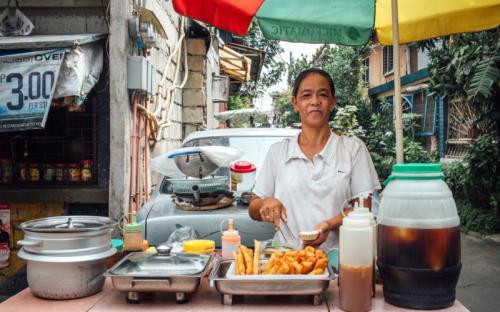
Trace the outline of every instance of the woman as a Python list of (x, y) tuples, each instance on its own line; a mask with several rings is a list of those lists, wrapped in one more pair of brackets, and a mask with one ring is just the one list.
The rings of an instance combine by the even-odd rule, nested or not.
[[(327, 250), (338, 246), (338, 230), (342, 222), (341, 208), (344, 203), (363, 194), (370, 193), (380, 188), (377, 175), (368, 151), (363, 142), (358, 139), (335, 135), (329, 128), (329, 116), (336, 104), (334, 83), (328, 73), (322, 70), (313, 68), (300, 73), (295, 82), (291, 99), (294, 110), (299, 113), (302, 124), (302, 131), (293, 138), (286, 139), (271, 146), (257, 178), (253, 196), (250, 202), (249, 213), (254, 220), (274, 223), (276, 230), (280, 225), (281, 217), (295, 234), (304, 231), (318, 230), (319, 234), (316, 240), (306, 243)], [(282, 242), (287, 240), (277, 231), (275, 239)]]

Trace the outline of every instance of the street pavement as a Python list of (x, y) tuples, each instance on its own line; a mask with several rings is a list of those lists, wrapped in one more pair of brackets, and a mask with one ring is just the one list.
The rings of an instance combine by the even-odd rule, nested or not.
[(476, 312), (496, 312), (500, 311), (500, 244), (467, 235), (461, 235), (461, 241), (462, 251), (461, 249), (462, 269), (456, 291), (456, 298), (471, 311)]

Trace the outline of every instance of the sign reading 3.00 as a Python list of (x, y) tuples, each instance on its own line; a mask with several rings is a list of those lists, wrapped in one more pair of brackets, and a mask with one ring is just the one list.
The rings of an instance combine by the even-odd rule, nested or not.
[(4, 56), (0, 57), (0, 131), (11, 131), (42, 128), (44, 127), (59, 74), (59, 70), (64, 56), (65, 50), (58, 50), (54, 51), (42, 51)]

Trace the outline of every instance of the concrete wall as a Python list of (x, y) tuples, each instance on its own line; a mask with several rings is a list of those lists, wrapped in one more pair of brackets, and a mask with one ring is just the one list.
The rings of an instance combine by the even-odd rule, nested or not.
[[(368, 55), (370, 64), (369, 67), (369, 82), (370, 88), (380, 85), (393, 80), (395, 75), (392, 73), (385, 75), (384, 76), (382, 68), (383, 62), (383, 46), (378, 46)], [(408, 49), (406, 45), (400, 45), (400, 63), (401, 75), (403, 76), (407, 74), (407, 58), (406, 54)]]
[[(143, 55), (141, 51), (129, 41), (128, 20), (134, 13), (133, 0), (20, 0), (21, 9), (35, 24), (35, 34), (68, 34), (91, 33), (109, 33), (107, 55), (109, 59), (110, 127), (109, 213), (111, 217), (118, 218), (128, 210), (129, 202), (131, 143), (130, 139), (132, 114), (129, 91), (126, 84), (127, 74), (127, 56), (132, 55)], [(149, 157), (154, 157), (177, 148), (187, 134), (195, 130), (216, 127), (212, 114), (219, 110), (211, 102), (211, 81), (212, 73), (218, 74), (218, 64), (217, 40), (208, 41), (214, 46), (207, 50), (202, 39), (204, 48), (199, 45), (191, 50), (188, 60), (189, 80), (185, 91), (178, 89), (173, 94), (173, 102), (169, 111), (168, 126), (163, 128), (159, 136), (158, 141), (148, 147)], [(157, 26), (162, 29), (166, 35), (158, 48), (151, 48), (146, 56), (156, 69), (157, 82), (163, 74), (170, 56), (179, 40), (181, 29), (181, 18), (173, 9), (171, 0), (149, 0), (146, 7), (158, 21)], [(180, 85), (185, 72), (183, 55), (178, 64), (175, 56), (168, 67), (164, 90), (173, 84)], [(149, 173), (140, 176), (141, 181), (148, 179), (149, 186), (154, 186), (157, 182), (156, 175)], [(140, 154), (142, 167), (146, 153), (144, 147)], [(157, 117), (167, 114), (165, 107)], [(179, 70), (175, 79), (176, 66)], [(151, 102), (151, 106), (157, 103)]]

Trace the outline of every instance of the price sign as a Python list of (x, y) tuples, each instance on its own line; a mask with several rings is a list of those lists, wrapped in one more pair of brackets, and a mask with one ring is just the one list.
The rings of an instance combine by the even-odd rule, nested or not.
[(19, 54), (3, 56), (0, 57), (0, 132), (44, 128), (48, 113), (59, 74), (59, 70), (65, 54), (65, 50), (58, 50), (54, 51), (41, 51)]

